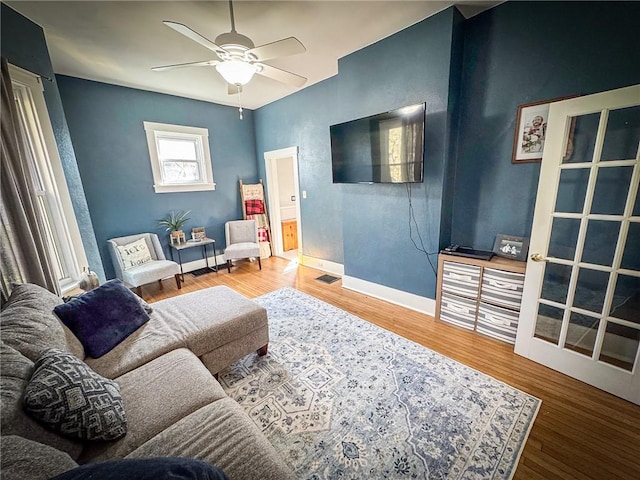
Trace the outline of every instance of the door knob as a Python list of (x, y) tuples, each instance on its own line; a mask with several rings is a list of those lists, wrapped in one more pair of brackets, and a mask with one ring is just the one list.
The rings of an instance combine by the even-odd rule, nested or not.
[(539, 262), (546, 262), (546, 260), (541, 254), (536, 252), (536, 253), (531, 254), (530, 258), (532, 261)]

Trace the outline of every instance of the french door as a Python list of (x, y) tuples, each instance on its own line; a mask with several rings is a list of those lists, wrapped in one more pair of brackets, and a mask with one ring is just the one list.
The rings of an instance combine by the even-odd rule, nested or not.
[(640, 405), (640, 241), (640, 84), (607, 92), (561, 101), (551, 105), (538, 189), (520, 319), (515, 348), (516, 353)]

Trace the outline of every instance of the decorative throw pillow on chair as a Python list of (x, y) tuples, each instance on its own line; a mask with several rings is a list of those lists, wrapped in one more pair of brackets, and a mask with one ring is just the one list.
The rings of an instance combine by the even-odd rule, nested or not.
[(48, 349), (43, 351), (35, 363), (34, 372), (25, 389), (23, 397), (23, 406), (29, 415), (64, 435), (85, 440), (115, 440), (125, 435), (127, 431), (127, 423), (119, 385), (114, 381), (101, 376), (93, 371), (89, 366), (68, 352), (56, 349)]
[(140, 238), (139, 240), (123, 246), (117, 246), (125, 270), (150, 262), (152, 258), (146, 242), (144, 238)]

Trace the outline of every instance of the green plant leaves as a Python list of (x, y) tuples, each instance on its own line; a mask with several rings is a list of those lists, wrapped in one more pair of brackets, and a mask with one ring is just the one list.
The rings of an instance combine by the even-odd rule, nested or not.
[(173, 231), (180, 230), (185, 223), (191, 219), (187, 216), (191, 213), (190, 209), (189, 211), (171, 211), (167, 216), (163, 218), (158, 220), (158, 224), (163, 227), (166, 227), (166, 231)]

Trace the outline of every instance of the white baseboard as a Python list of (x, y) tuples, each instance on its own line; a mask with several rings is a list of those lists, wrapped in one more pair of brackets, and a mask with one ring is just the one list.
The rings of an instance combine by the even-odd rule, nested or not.
[[(207, 267), (206, 266), (205, 258), (187, 262), (182, 263), (182, 269), (185, 274), (194, 270)], [(226, 268), (226, 262), (223, 255), (217, 255), (216, 257), (208, 256), (209, 267), (212, 267), (217, 264), (219, 268)]]
[(326, 260), (302, 255), (301, 262), (302, 265), (320, 270), (336, 275), (344, 276), (344, 265)]
[(370, 282), (350, 276), (342, 276), (342, 287), (361, 293), (422, 313), (435, 317), (436, 300), (431, 299)]

